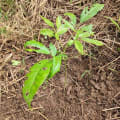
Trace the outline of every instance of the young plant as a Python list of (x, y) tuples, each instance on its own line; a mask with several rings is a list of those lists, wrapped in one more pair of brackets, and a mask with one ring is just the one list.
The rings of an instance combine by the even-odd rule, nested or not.
[[(118, 29), (120, 33), (120, 26), (113, 18), (105, 16), (105, 18), (109, 19)], [(120, 18), (118, 20), (120, 23)]]
[[(85, 55), (84, 48), (82, 42), (82, 41), (92, 44), (99, 46), (105, 45), (103, 43), (103, 42), (93, 39), (89, 38), (94, 35), (94, 34), (93, 30), (92, 32), (93, 26), (92, 24), (80, 27), (80, 29), (76, 29), (75, 27), (76, 21), (75, 23), (76, 19), (76, 16), (74, 14), (70, 13), (65, 13), (65, 15), (69, 16), (70, 20), (71, 18), (71, 23), (69, 23), (71, 26), (74, 25), (73, 27), (74, 27), (75, 36), (72, 37), (72, 40), (69, 40), (67, 45), (70, 46), (74, 44), (75, 47), (81, 55)], [(85, 7), (81, 14), (80, 17), (80, 24), (81, 24), (85, 22), (94, 16), (101, 10), (103, 9), (104, 5), (102, 4), (94, 4), (90, 9), (89, 11), (87, 6), (86, 9)]]
[[(56, 27), (53, 22), (52, 22), (48, 19), (42, 16), (41, 17), (44, 21), (47, 24), (52, 28), (50, 29), (42, 29), (40, 30), (40, 34), (45, 36), (45, 38), (48, 37), (55, 37), (57, 41), (58, 40), (60, 39), (60, 35), (62, 35), (71, 29), (75, 34), (75, 36), (71, 36), (72, 40), (69, 40), (64, 49), (63, 48), (64, 51), (57, 51), (56, 47), (51, 43), (50, 44), (48, 49), (46, 46), (39, 42), (34, 40), (28, 41), (24, 45), (27, 51), (32, 52), (42, 53), (43, 54), (50, 55), (53, 57), (49, 59), (44, 59), (36, 63), (30, 68), (30, 72), (27, 75), (28, 79), (24, 82), (24, 86), (22, 92), (23, 92), (23, 96), (29, 107), (31, 107), (31, 103), (33, 99), (34, 95), (35, 95), (39, 88), (43, 83), (44, 81), (49, 79), (53, 77), (56, 73), (60, 71), (61, 63), (61, 62), (65, 56), (66, 58), (65, 51), (66, 49), (70, 46), (74, 44), (76, 49), (83, 55), (86, 53), (84, 53), (83, 44), (80, 42), (83, 41), (99, 46), (101, 46), (104, 44), (100, 41), (89, 38), (90, 37), (94, 35), (94, 31), (93, 33), (92, 30), (93, 25), (88, 25), (80, 27), (80, 29), (77, 29), (76, 26), (77, 21), (75, 15), (71, 13), (65, 13), (64, 15), (69, 17), (70, 18), (70, 22), (64, 19), (60, 16), (59, 15), (56, 19)], [(82, 12), (80, 16), (80, 24), (88, 20), (94, 16), (101, 10), (103, 9), (104, 5), (102, 4), (94, 4), (89, 11), (87, 6)], [(27, 48), (29, 47), (34, 47), (32, 48)]]
[[(31, 107), (31, 102), (34, 96), (38, 90), (41, 85), (42, 85), (44, 81), (49, 79), (53, 77), (56, 73), (60, 71), (61, 64), (61, 60), (62, 60), (64, 55), (59, 53), (58, 52), (55, 46), (51, 43), (50, 44), (48, 49), (46, 46), (39, 42), (34, 40), (30, 40), (32, 41), (27, 41), (24, 46), (25, 46), (26, 50), (30, 52), (35, 52), (50, 55), (53, 57), (50, 59), (45, 59), (40, 61), (36, 63), (30, 68), (30, 72), (27, 75), (28, 79), (25, 81), (23, 89), (23, 96), (29, 107)], [(34, 49), (28, 48), (26, 47), (34, 47)], [(38, 49), (35, 49), (36, 48)]]
[[(120, 22), (120, 16), (119, 19), (115, 21), (113, 18), (106, 16), (104, 17), (108, 19), (109, 19), (117, 28), (119, 31), (120, 33), (120, 25), (117, 23)], [(118, 46), (117, 51), (120, 52), (120, 48)], [(119, 22), (116, 22), (117, 21)]]
[(51, 27), (51, 29), (46, 28), (48, 29), (42, 29), (40, 30), (40, 34), (45, 36), (46, 39), (48, 37), (46, 36), (51, 37), (55, 37), (57, 41), (58, 39), (59, 41), (59, 36), (67, 32), (68, 31), (68, 27), (64, 24), (61, 23), (62, 19), (61, 15), (60, 17), (59, 15), (56, 19), (56, 28), (55, 26), (53, 22), (52, 22), (48, 19), (42, 16), (41, 17), (44, 21), (45, 23)]

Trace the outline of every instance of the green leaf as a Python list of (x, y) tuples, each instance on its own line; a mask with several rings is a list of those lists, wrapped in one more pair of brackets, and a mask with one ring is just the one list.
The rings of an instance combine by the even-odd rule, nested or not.
[(20, 64), (22, 62), (15, 60), (13, 60), (11, 61), (13, 66), (16, 66)]
[(42, 16), (41, 17), (44, 21), (44, 22), (50, 26), (50, 27), (54, 27), (53, 21), (52, 23), (49, 19), (48, 19)]
[(35, 47), (40, 49), (25, 49), (28, 51), (33, 52), (33, 51), (38, 53), (49, 54), (50, 54), (50, 52), (48, 48), (41, 43), (34, 40), (29, 40), (31, 41), (27, 41), (24, 45), (25, 48), (29, 46), (31, 47)]
[(55, 33), (55, 36), (56, 40), (59, 40), (59, 34), (57, 33)]
[(55, 47), (51, 42), (49, 46), (51, 53), (51, 55), (54, 56), (56, 55), (57, 51), (56, 47)]
[(93, 32), (89, 33), (91, 32), (84, 32), (81, 30), (77, 30), (76, 34), (74, 39), (83, 38), (81, 37), (85, 38), (83, 37), (89, 37), (94, 34)]
[(85, 55), (84, 54), (83, 46), (81, 42), (77, 40), (76, 39), (74, 45), (75, 43), (75, 47), (81, 55)]
[(97, 4), (93, 4), (93, 5), (89, 11), (88, 12), (88, 7), (85, 7), (81, 14), (80, 19), (80, 23), (82, 23), (88, 20), (94, 16), (100, 11), (103, 9), (104, 5), (105, 4), (101, 4), (95, 3)]
[(63, 15), (65, 15), (69, 17), (70, 19), (72, 24), (75, 25), (76, 23), (76, 16), (72, 13), (68, 12)]
[(63, 17), (59, 16), (56, 18), (56, 25), (58, 30), (61, 25), (61, 22), (62, 18)]
[(58, 55), (60, 56), (62, 60), (66, 60), (68, 57), (66, 54), (62, 53)]
[(40, 34), (41, 34), (45, 36), (54, 37), (54, 31), (53, 31), (49, 29), (42, 29), (40, 30)]
[(91, 24), (89, 25), (87, 25), (80, 28), (80, 30), (85, 31), (91, 33), (92, 33), (93, 25)]
[(105, 16), (105, 18), (109, 19), (119, 30), (120, 32), (120, 27), (118, 23), (110, 17)]
[(69, 28), (65, 26), (67, 25), (63, 24), (62, 24), (57, 31), (57, 34), (60, 35), (61, 35), (67, 32)]
[(67, 44), (68, 46), (72, 46), (74, 44), (74, 40), (69, 40)]
[(88, 38), (82, 38), (80, 39), (86, 42), (89, 43), (99, 46), (105, 45), (104, 44), (104, 43), (100, 41)]
[(27, 75), (28, 79), (26, 81), (25, 79), (23, 90), (22, 88), (23, 96), (30, 109), (31, 105), (31, 103), (33, 99), (34, 95), (35, 95), (39, 88), (47, 78), (49, 74), (51, 66), (51, 61), (44, 59), (46, 60), (41, 60), (41, 61), (33, 65), (30, 69), (30, 71)]
[(64, 22), (66, 27), (70, 28), (71, 30), (75, 31), (74, 26), (70, 23), (64, 19), (63, 20)]
[(61, 55), (57, 55), (59, 56), (54, 56), (53, 59), (53, 64), (51, 70), (51, 71), (48, 78), (52, 78), (56, 73), (60, 71), (61, 63)]

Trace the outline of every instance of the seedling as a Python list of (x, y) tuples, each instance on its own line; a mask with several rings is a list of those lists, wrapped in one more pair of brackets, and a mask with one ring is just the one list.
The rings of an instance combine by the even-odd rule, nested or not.
[[(83, 50), (83, 45), (81, 41), (86, 41), (84, 42), (90, 43), (99, 46), (105, 45), (100, 41), (89, 38), (90, 37), (94, 35), (94, 34), (92, 31), (92, 29), (93, 25), (88, 25), (80, 27), (80, 29), (77, 29), (76, 26), (77, 21), (75, 15), (71, 13), (65, 13), (64, 15), (69, 17), (70, 18), (70, 22), (64, 19), (60, 16), (59, 15), (56, 19), (56, 25), (48, 19), (42, 16), (41, 17), (47, 25), (48, 24), (51, 29), (42, 29), (40, 30), (40, 34), (46, 37), (54, 37), (57, 39), (55, 40), (60, 40), (60, 36), (71, 30), (75, 33), (75, 36), (71, 36), (72, 39), (68, 41), (63, 50), (64, 51), (60, 50), (58, 51), (56, 47), (51, 42), (48, 49), (44, 44), (34, 40), (28, 41), (24, 45), (27, 51), (32, 52), (43, 53), (41, 54), (51, 55), (51, 58), (49, 59), (44, 59), (36, 63), (30, 68), (30, 72), (27, 75), (28, 79), (25, 81), (23, 89), (23, 96), (29, 107), (31, 107), (31, 103), (33, 99), (34, 95), (35, 95), (39, 88), (43, 83), (44, 81), (49, 79), (53, 77), (56, 73), (60, 71), (61, 64), (62, 60), (66, 57), (65, 52), (66, 49), (70, 46), (74, 44), (75, 47), (81, 55), (85, 55), (84, 48)], [(90, 10), (89, 11), (87, 6), (82, 12), (80, 16), (80, 24), (82, 24), (94, 16), (101, 10), (103, 9), (104, 5), (102, 4), (94, 4)]]
[[(92, 44), (99, 46), (105, 45), (103, 43), (103, 42), (93, 39), (89, 38), (94, 35), (94, 32), (92, 32), (93, 25), (92, 24), (88, 25), (85, 26), (79, 28), (81, 29), (77, 29), (74, 27), (75, 36), (72, 38), (73, 39), (68, 41), (68, 46), (71, 46), (73, 43), (76, 49), (77, 49), (80, 54), (85, 55), (84, 48), (82, 42), (82, 41)], [(94, 16), (101, 10), (103, 9), (104, 5), (102, 4), (94, 4), (88, 12), (88, 7), (85, 8), (82, 12), (80, 16), (80, 23), (83, 24), (81, 23), (85, 22)], [(76, 16), (74, 15), (71, 14), (73, 13), (65, 13), (65, 15), (69, 16), (71, 20), (71, 26), (73, 22), (75, 26), (76, 22)]]
[[(108, 19), (109, 19), (117, 28), (119, 31), (120, 33), (120, 25), (117, 23), (120, 22), (120, 16), (119, 19), (115, 21), (113, 18), (106, 16), (104, 17)], [(118, 46), (117, 51), (120, 52), (120, 48)], [(117, 21), (119, 22), (116, 22)]]
[(51, 29), (42, 29), (40, 30), (40, 34), (45, 36), (46, 39), (47, 35), (49, 37), (55, 37), (57, 41), (58, 39), (59, 41), (59, 36), (67, 32), (69, 28), (64, 24), (61, 23), (62, 19), (62, 17), (60, 16), (57, 17), (56, 22), (56, 28), (55, 26), (53, 22), (52, 22), (48, 19), (42, 16), (41, 17), (44, 21), (45, 23), (51, 27)]
[[(77, 49), (80, 54), (85, 55), (82, 43), (82, 41), (93, 44), (98, 46), (102, 46), (103, 44), (102, 42), (94, 39), (89, 38), (94, 35), (94, 32), (92, 32), (93, 26), (92, 24), (84, 26), (79, 29), (76, 28), (76, 22), (77, 24), (76, 16), (74, 14), (70, 13), (65, 13), (64, 15), (69, 17), (70, 18), (70, 22), (64, 19), (60, 16), (57, 17), (56, 22), (56, 29), (54, 23), (47, 19), (41, 16), (41, 17), (44, 21), (47, 24), (51, 27), (52, 27), (53, 30), (49, 29), (42, 29), (41, 28), (40, 33), (46, 37), (47, 36), (51, 37), (55, 37), (57, 41), (58, 39), (59, 41), (59, 36), (66, 33), (70, 28), (75, 34), (75, 36), (71, 36), (72, 39), (68, 41), (68, 43), (66, 47), (66, 48), (74, 44), (75, 48)], [(94, 16), (101, 10), (103, 9), (104, 5), (102, 4), (94, 4), (88, 12), (88, 7), (85, 8), (82, 12), (80, 16), (80, 23), (81, 25), (84, 21), (85, 22)], [(63, 22), (64, 24), (61, 23)]]
[(38, 90), (41, 85), (42, 85), (44, 81), (49, 79), (53, 77), (56, 73), (60, 71), (61, 63), (62, 58), (63, 60), (64, 55), (59, 53), (56, 48), (51, 42), (48, 49), (45, 45), (44, 45), (41, 43), (34, 40), (32, 40), (25, 43), (25, 48), (29, 46), (39, 48), (37, 49), (26, 49), (26, 50), (31, 52), (33, 51), (39, 53), (45, 54), (48, 55), (48, 54), (52, 56), (52, 58), (50, 59), (45, 59), (40, 61), (36, 63), (30, 68), (30, 72), (27, 75), (28, 79), (25, 81), (23, 89), (23, 94), (24, 98), (30, 108), (30, 106), (31, 102), (35, 94)]
[[(120, 26), (113, 18), (105, 16), (105, 18), (109, 19), (118, 29), (120, 33)], [(118, 20), (120, 23), (120, 16)]]

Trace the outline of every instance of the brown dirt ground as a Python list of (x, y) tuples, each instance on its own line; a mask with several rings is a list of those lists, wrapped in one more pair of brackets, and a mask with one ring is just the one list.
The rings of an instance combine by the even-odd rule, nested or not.
[[(30, 0), (29, 4), (22, 0), (15, 0), (15, 4), (10, 9), (6, 4), (4, 9), (8, 11), (15, 11), (10, 17), (8, 21), (0, 21), (0, 26), (6, 26), (9, 31), (8, 35), (0, 35), (0, 92), (1, 90), (0, 97), (1, 95), (0, 104), (0, 120), (119, 120), (120, 118), (120, 52), (117, 51), (118, 46), (120, 49), (120, 33), (112, 23), (108, 20), (103, 17), (105, 16), (109, 16), (117, 20), (120, 15), (120, 0), (84, 0), (82, 1), (76, 0), (71, 3), (66, 0), (45, 0), (41, 1), (37, 0), (33, 1)], [(23, 98), (21, 93), (23, 84), (25, 79), (25, 75), (28, 71), (30, 66), (41, 59), (46, 58), (46, 56), (40, 54), (33, 53), (29, 53), (24, 50), (23, 45), (25, 41), (30, 40), (38, 36), (38, 32), (41, 27), (46, 26), (41, 21), (39, 15), (40, 14), (44, 15), (54, 21), (57, 15), (63, 15), (63, 13), (68, 11), (74, 13), (78, 16), (78, 20), (82, 9), (86, 6), (91, 5), (94, 1), (105, 4), (104, 10), (100, 12), (97, 16), (85, 23), (85, 24), (89, 23), (94, 24), (95, 38), (101, 40), (107, 44), (102, 47), (97, 47), (84, 44), (87, 49), (90, 56), (84, 56), (78, 55), (78, 52), (72, 47), (67, 50), (67, 52), (70, 57), (67, 62), (65, 67), (65, 61), (62, 65), (61, 70), (57, 75), (42, 86), (39, 90), (34, 99), (32, 103), (33, 111), (29, 110)], [(11, 59), (23, 61), (21, 65), (15, 67), (11, 65)], [(63, 39), (62, 44), (64, 44), (67, 39), (69, 34)], [(47, 41), (43, 41), (47, 46), (50, 41), (50, 39)], [(21, 8), (21, 5), (24, 5), (25, 9)], [(53, 38), (52, 42), (57, 44)]]

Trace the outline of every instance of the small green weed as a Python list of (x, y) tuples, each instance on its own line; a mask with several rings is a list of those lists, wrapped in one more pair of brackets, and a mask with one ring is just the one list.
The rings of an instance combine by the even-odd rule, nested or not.
[(35, 94), (46, 79), (49, 79), (53, 77), (56, 73), (60, 71), (61, 63), (61, 61), (64, 57), (64, 55), (59, 53), (56, 48), (52, 43), (50, 43), (49, 48), (48, 48), (41, 43), (34, 40), (32, 40), (25, 43), (25, 49), (28, 46), (35, 47), (39, 49), (26, 49), (26, 50), (31, 52), (33, 51), (39, 53), (47, 54), (47, 55), (49, 54), (53, 57), (50, 59), (46, 59), (42, 60), (39, 62), (35, 64), (30, 68), (30, 72), (27, 75), (28, 79), (25, 81), (23, 89), (23, 95), (25, 100), (29, 106), (30, 107), (31, 102)]
[[(120, 34), (120, 25), (117, 23), (120, 22), (120, 16), (119, 19), (115, 21), (113, 18), (106, 16), (104, 17), (108, 19), (116, 26), (116, 27), (119, 31)], [(120, 48), (118, 46), (117, 51), (120, 52)], [(116, 22), (117, 21), (119, 22)]]
[[(72, 30), (75, 34), (75, 36), (71, 36), (71, 40), (68, 41), (63, 51), (61, 50), (58, 51), (56, 47), (51, 43), (49, 44), (49, 48), (48, 48), (43, 44), (35, 40), (31, 40), (26, 42), (24, 46), (25, 46), (26, 50), (30, 52), (35, 52), (53, 56), (49, 59), (44, 59), (36, 63), (30, 68), (30, 72), (27, 75), (28, 79), (26, 81), (25, 79), (24, 86), (22, 92), (23, 92), (23, 96), (25, 100), (29, 107), (30, 108), (31, 107), (31, 103), (33, 99), (34, 95), (35, 95), (39, 88), (43, 83), (44, 81), (49, 79), (53, 77), (56, 73), (60, 71), (61, 63), (67, 56), (65, 53), (66, 49), (72, 45), (74, 44), (75, 47), (81, 55), (85, 55), (84, 48), (83, 50), (83, 45), (81, 41), (86, 41), (84, 42), (90, 43), (99, 46), (105, 45), (100, 41), (89, 38), (90, 37), (94, 35), (94, 31), (93, 33), (92, 30), (93, 25), (88, 25), (80, 27), (80, 29), (76, 29), (76, 24), (77, 22), (76, 17), (74, 14), (70, 13), (65, 13), (64, 15), (69, 17), (70, 18), (70, 22), (64, 19), (60, 16), (59, 15), (56, 19), (56, 25), (48, 19), (42, 16), (41, 17), (44, 21), (52, 29), (41, 29), (40, 32), (41, 35), (45, 36), (45, 38), (50, 37), (55, 37), (58, 41), (60, 40), (60, 36), (66, 33), (67, 31)], [(104, 5), (102, 4), (94, 4), (89, 11), (87, 6), (82, 12), (80, 16), (80, 24), (88, 20), (94, 16), (101, 10), (103, 9)]]
[[(120, 33), (120, 25), (111, 17), (105, 16), (105, 18), (109, 19), (118, 29)], [(120, 18), (118, 20), (120, 23)]]
[[(47, 36), (51, 37), (55, 37), (57, 41), (58, 39), (59, 41), (59, 36), (65, 33), (70, 29), (74, 32), (75, 36), (71, 36), (71, 40), (69, 40), (67, 46), (65, 47), (68, 47), (74, 44), (75, 47), (78, 51), (79, 52), (83, 55), (85, 54), (84, 51), (83, 46), (81, 42), (83, 41), (89, 43), (99, 46), (101, 46), (104, 44), (100, 41), (89, 38), (90, 37), (94, 35), (94, 32), (92, 32), (93, 25), (92, 24), (80, 27), (80, 29), (77, 29), (76, 26), (76, 21), (77, 23), (76, 16), (74, 14), (70, 13), (65, 13), (64, 15), (69, 17), (70, 18), (70, 22), (64, 19), (60, 16), (59, 15), (56, 19), (56, 28), (54, 24), (54, 23), (47, 19), (41, 16), (41, 17), (44, 21), (47, 24), (52, 28), (50, 29), (42, 29), (40, 30), (40, 34), (44, 35), (46, 39)], [(102, 4), (94, 4), (88, 12), (88, 7), (85, 8), (82, 12), (80, 16), (80, 23), (81, 25), (84, 21), (85, 22), (94, 16), (101, 10), (103, 9), (104, 5)], [(63, 22), (64, 24), (61, 23)]]

